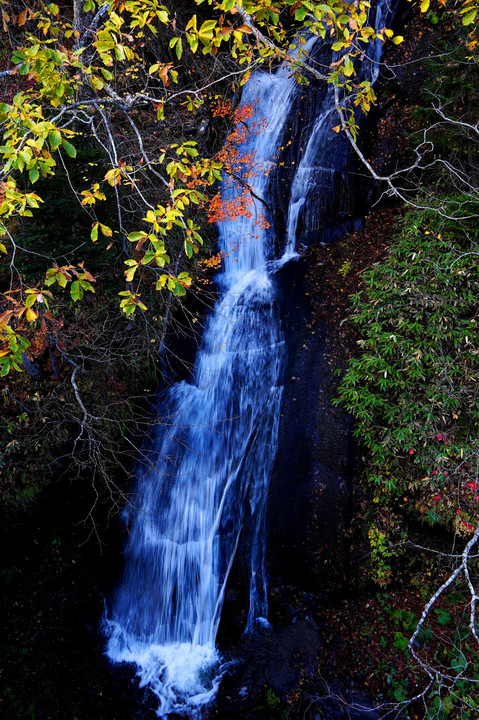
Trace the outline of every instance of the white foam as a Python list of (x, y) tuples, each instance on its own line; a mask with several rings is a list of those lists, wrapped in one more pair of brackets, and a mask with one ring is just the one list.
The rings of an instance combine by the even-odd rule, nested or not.
[(129, 663), (135, 666), (140, 687), (148, 687), (157, 697), (159, 701), (157, 712), (158, 717), (164, 717), (172, 711), (186, 711), (191, 708), (197, 708), (213, 699), (216, 694), (225, 666), (220, 663), (220, 657), (213, 643), (202, 645), (194, 645), (190, 643), (181, 643), (165, 645), (159, 645), (127, 636), (119, 625), (105, 620), (109, 637), (107, 652), (109, 657), (115, 663)]

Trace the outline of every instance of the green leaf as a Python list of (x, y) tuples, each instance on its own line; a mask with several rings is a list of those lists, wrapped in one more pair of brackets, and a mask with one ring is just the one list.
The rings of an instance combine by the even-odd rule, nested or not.
[(98, 238), (98, 232), (99, 224), (97, 221), (93, 226), (91, 232), (91, 240), (94, 242), (96, 242)]
[(60, 287), (65, 288), (67, 284), (67, 278), (63, 275), (64, 274), (60, 272), (55, 275), (55, 278), (60, 286)]
[(79, 281), (77, 280), (71, 284), (70, 289), (70, 294), (73, 300), (76, 302), (82, 299), (84, 294), (83, 290)]
[(200, 29), (200, 32), (211, 32), (215, 28), (217, 23), (216, 20), (208, 20), (204, 22), (203, 22)]
[(10, 358), (1, 358), (2, 364), (2, 368), (0, 372), (0, 377), (5, 377), (8, 373), (11, 367)]
[(29, 178), (32, 183), (34, 183), (38, 180), (39, 176), (39, 172), (37, 167), (35, 164), (29, 171)]
[(128, 304), (123, 306), (123, 312), (128, 316), (129, 316), (134, 313), (136, 309), (136, 305), (134, 304)]
[(198, 37), (197, 35), (193, 35), (187, 34), (187, 39), (191, 50), (194, 54), (197, 51), (198, 47)]
[(216, 21), (212, 20), (204, 21), (198, 32), (198, 36), (203, 43), (204, 44), (208, 43), (208, 41), (212, 39), (213, 35), (213, 29), (216, 25)]
[(95, 291), (93, 287), (90, 282), (87, 281), (82, 279), (80, 282), (82, 289), (86, 291), (91, 291), (89, 292), (95, 293)]
[(442, 608), (438, 608), (434, 611), (436, 614), (438, 623), (445, 626), (449, 624), (451, 620), (451, 616), (450, 613)]
[(477, 9), (475, 9), (465, 14), (462, 20), (462, 24), (465, 26), (470, 25), (474, 20), (477, 14)]
[(308, 8), (304, 7), (301, 7), (295, 11), (295, 19), (299, 21), (303, 21), (307, 15), (308, 13)]
[(11, 58), (13, 63), (17, 64), (25, 61), (26, 59), (26, 55), (22, 52), (18, 51), (14, 51)]
[(66, 140), (67, 139), (62, 138), (61, 143), (66, 152), (69, 156), (69, 157), (74, 158), (76, 157), (77, 152), (74, 146)]
[(133, 260), (124, 261), (126, 265), (130, 265), (129, 269), (124, 272), (127, 281), (130, 282), (133, 280), (135, 274), (138, 267), (138, 263)]
[(354, 71), (354, 66), (348, 54), (345, 58), (343, 65), (343, 73), (348, 77), (352, 75)]
[(406, 651), (408, 648), (408, 641), (407, 639), (402, 632), (396, 632), (394, 636), (395, 638), (394, 643), (394, 647), (399, 650)]
[(49, 138), (50, 146), (53, 151), (57, 150), (57, 149), (61, 143), (62, 140), (60, 132), (57, 130), (53, 130), (55, 131), (50, 132), (48, 138)]
[(147, 233), (143, 231), (134, 231), (127, 236), (129, 241), (132, 242), (136, 242), (140, 240), (141, 239), (148, 237)]

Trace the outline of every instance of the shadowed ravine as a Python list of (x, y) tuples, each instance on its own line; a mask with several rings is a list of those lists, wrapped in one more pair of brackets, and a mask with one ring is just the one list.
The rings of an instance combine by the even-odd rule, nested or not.
[[(303, 141), (308, 144), (292, 180), (285, 237), (279, 259), (274, 256), (276, 228), (257, 221), (265, 207), (255, 200), (251, 217), (242, 216), (219, 226), (219, 246), (225, 255), (224, 268), (218, 279), (222, 295), (208, 320), (191, 379), (173, 386), (158, 411), (169, 420), (155, 431), (153, 466), (140, 468), (130, 507), (125, 512), (129, 530), (124, 572), (104, 620), (108, 656), (112, 661), (134, 663), (141, 686), (148, 686), (158, 698), (158, 716), (180, 711), (194, 716), (194, 709), (214, 697), (224, 668), (215, 643), (228, 578), (244, 524), (248, 521), (249, 585), (250, 604), (246, 630), (254, 631), (255, 623), (268, 624), (267, 590), (265, 572), (265, 513), (269, 481), (276, 452), (287, 349), (273, 277), (279, 267), (295, 256), (299, 217), (313, 190), (336, 172), (346, 173), (347, 152), (341, 148), (345, 142), (331, 131), (332, 91), (327, 88), (317, 106), (316, 116)], [(275, 206), (275, 198), (271, 196), (272, 158), (282, 142), (293, 103), (300, 89), (288, 68), (283, 66), (273, 74), (258, 72), (247, 82), (241, 103), (254, 106), (255, 118), (264, 121), (264, 128), (247, 141), (243, 151), (254, 154), (255, 167), (264, 169), (248, 180), (255, 195)], [(235, 191), (225, 182), (221, 194), (226, 202)], [(378, 61), (380, 46), (372, 49)]]

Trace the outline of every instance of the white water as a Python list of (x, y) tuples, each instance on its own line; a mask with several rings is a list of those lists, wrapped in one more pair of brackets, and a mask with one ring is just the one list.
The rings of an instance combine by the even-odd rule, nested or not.
[[(142, 686), (148, 685), (159, 699), (158, 715), (193, 708), (214, 696), (221, 671), (215, 641), (225, 588), (245, 517), (250, 517), (251, 536), (249, 542), (251, 572), (248, 626), (267, 616), (266, 586), (264, 574), (264, 514), (268, 483), (276, 450), (281, 389), (279, 380), (286, 351), (267, 263), (272, 257), (271, 232), (256, 225), (256, 213), (264, 214), (264, 206), (255, 200), (253, 216), (222, 223), (219, 244), (226, 257), (220, 284), (223, 294), (208, 322), (191, 381), (179, 383), (170, 390), (167, 402), (171, 415), (168, 427), (158, 430), (155, 447), (159, 457), (154, 468), (141, 471), (135, 495), (138, 506), (132, 514), (124, 577), (113, 601), (110, 616), (105, 622), (108, 637), (107, 654), (115, 662), (134, 662)], [(249, 140), (244, 150), (255, 152), (255, 164), (266, 169), (277, 146), (296, 86), (286, 68), (273, 75), (258, 72), (244, 89), (243, 103), (255, 105), (255, 116), (267, 119), (267, 127)], [(266, 197), (269, 179), (266, 173), (259, 173), (249, 181), (256, 196)], [(225, 184), (222, 195), (227, 201), (233, 191)]]
[[(226, 257), (219, 283), (223, 294), (206, 326), (192, 379), (173, 386), (164, 405), (168, 411), (168, 423), (156, 431), (154, 466), (140, 469), (134, 496), (136, 507), (129, 511), (129, 540), (125, 555), (125, 570), (103, 626), (108, 637), (107, 654), (112, 661), (134, 663), (141, 685), (149, 688), (158, 698), (158, 717), (178, 712), (194, 715), (196, 708), (214, 697), (223, 671), (215, 642), (226, 585), (244, 523), (248, 521), (249, 536), (246, 545), (250, 554), (250, 605), (247, 626), (251, 630), (256, 622), (267, 623), (267, 604), (264, 559), (264, 519), (269, 479), (276, 451), (282, 387), (280, 381), (286, 353), (271, 274), (274, 269), (295, 255), (295, 237), (299, 209), (307, 196), (306, 183), (314, 181), (313, 167), (318, 167), (318, 154), (332, 150), (325, 148), (332, 97), (327, 93), (305, 154), (293, 182), (286, 247), (283, 257), (273, 263), (272, 232), (257, 225), (255, 215), (264, 214), (264, 206), (255, 200), (253, 215), (221, 223), (218, 242)], [(266, 121), (266, 128), (249, 139), (243, 151), (255, 153), (255, 166), (267, 169), (281, 142), (282, 132), (297, 88), (288, 68), (281, 68), (274, 74), (256, 72), (244, 88), (243, 103), (255, 105), (255, 117)], [(268, 199), (268, 173), (256, 173), (249, 181), (255, 195)], [(234, 196), (234, 192), (226, 183), (221, 191), (225, 201)]]
[[(329, 85), (316, 115), (314, 128), (309, 137), (305, 151), (302, 156), (292, 182), (287, 221), (287, 232), (285, 260), (294, 257), (298, 231), (298, 225), (302, 209), (310, 200), (311, 195), (321, 195), (320, 187), (324, 195), (335, 192), (335, 174), (339, 171), (347, 176), (346, 182), (352, 182), (348, 174), (351, 149), (347, 143), (338, 141), (338, 136), (331, 128), (339, 122), (335, 114), (333, 85)], [(358, 71), (357, 83), (368, 79), (373, 85), (378, 77), (383, 46), (380, 40), (376, 40), (368, 46), (367, 52)], [(375, 27), (380, 30), (385, 26), (387, 17), (391, 17), (390, 6), (386, 0), (380, 0), (375, 11)], [(338, 60), (341, 54), (334, 54), (333, 60)]]

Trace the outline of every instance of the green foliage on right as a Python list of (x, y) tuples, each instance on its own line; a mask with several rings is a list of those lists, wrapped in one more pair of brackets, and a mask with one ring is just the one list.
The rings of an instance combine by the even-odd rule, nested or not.
[(458, 532), (471, 533), (473, 519), (479, 513), (479, 492), (476, 488), (479, 441), (479, 334), (479, 230), (477, 226), (477, 205), (464, 197), (455, 197), (457, 202), (471, 219), (458, 222), (441, 217), (433, 210), (408, 210), (401, 232), (394, 241), (386, 260), (372, 267), (364, 276), (365, 290), (353, 297), (354, 312), (352, 320), (361, 333), (362, 355), (352, 360), (340, 386), (339, 398), (357, 419), (356, 437), (367, 450), (367, 478), (375, 488), (375, 500), (399, 497), (403, 503), (414, 503), (416, 511), (430, 522), (454, 523)]

